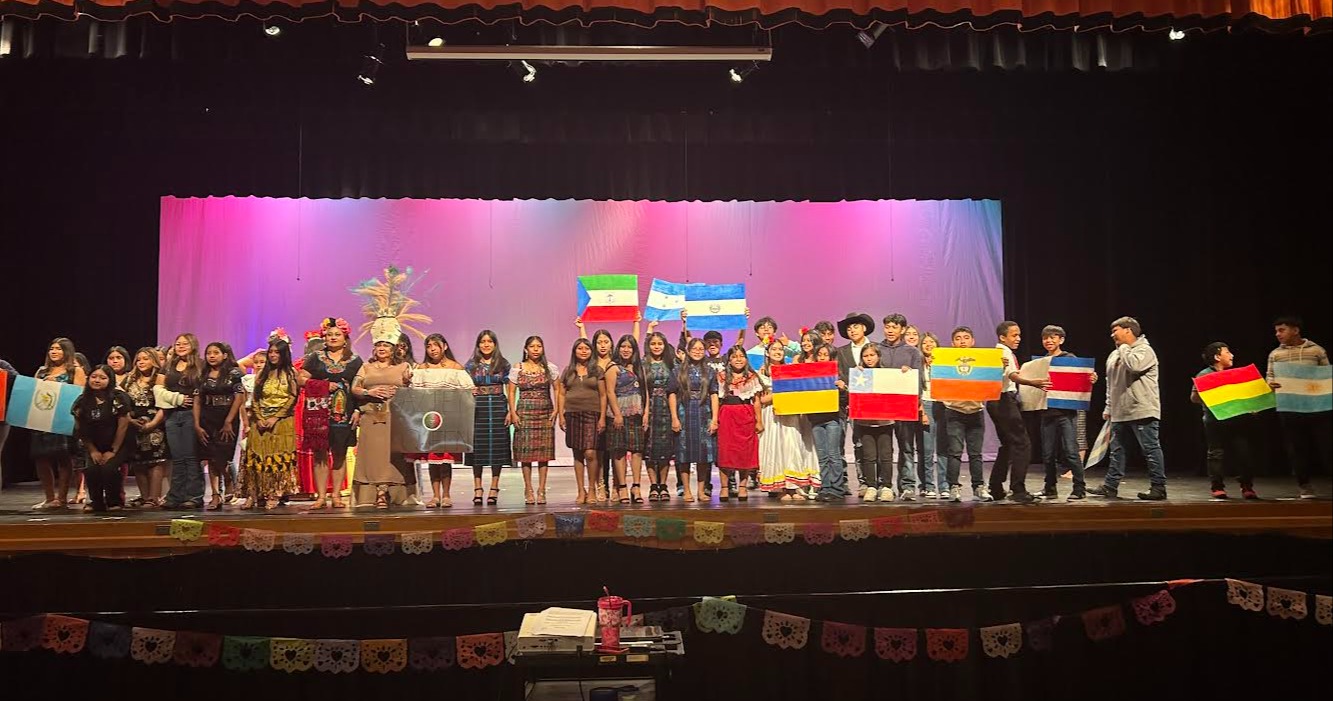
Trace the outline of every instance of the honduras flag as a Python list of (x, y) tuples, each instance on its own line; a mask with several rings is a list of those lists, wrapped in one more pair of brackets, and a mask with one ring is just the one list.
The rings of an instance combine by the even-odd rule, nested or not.
[(75, 400), (83, 393), (83, 388), (75, 385), (36, 379), (18, 375), (14, 380), (14, 386), (5, 420), (11, 425), (37, 431), (67, 435), (74, 435), (74, 418), (71, 411)]
[(645, 321), (666, 321), (679, 319), (680, 313), (685, 307), (686, 295), (686, 289), (692, 285), (688, 283), (674, 283), (654, 278), (651, 285), (643, 317)]
[(696, 284), (687, 286), (685, 290), (685, 309), (688, 313), (687, 327), (692, 330), (732, 330), (745, 328), (747, 320), (745, 314), (746, 304), (744, 283), (738, 284)]

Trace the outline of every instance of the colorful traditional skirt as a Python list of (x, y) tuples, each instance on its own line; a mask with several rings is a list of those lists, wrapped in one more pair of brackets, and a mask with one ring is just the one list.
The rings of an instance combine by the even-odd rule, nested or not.
[(517, 422), (515, 426), (513, 441), (513, 460), (520, 463), (543, 462), (550, 462), (554, 460), (554, 429), (551, 418), (554, 408), (548, 390), (543, 386), (544, 391), (520, 391), (516, 406)]
[(72, 441), (71, 437), (61, 434), (33, 431), (31, 435), (30, 455), (31, 459), (54, 460), (70, 457), (72, 452), (71, 445)]
[(672, 419), (669, 409), (667, 396), (664, 392), (661, 396), (650, 396), (650, 414), (644, 458), (649, 467), (666, 467), (676, 454), (676, 436), (672, 429)]
[(703, 464), (711, 464), (716, 460), (717, 450), (716, 436), (708, 433), (708, 428), (711, 418), (711, 407), (709, 403), (689, 398), (687, 394), (685, 399), (678, 399), (678, 416), (682, 429), (677, 440), (677, 448), (676, 463), (678, 468), (694, 463)]
[(575, 452), (575, 458), (582, 457), (577, 454), (581, 451), (597, 451), (598, 439), (598, 429), (597, 424), (600, 414), (596, 412), (565, 412), (565, 436), (566, 446)]
[(623, 427), (616, 429), (610, 417), (605, 430), (607, 449), (612, 459), (624, 458), (627, 453), (643, 454), (646, 448), (646, 435), (643, 425), (643, 418), (642, 414), (623, 415)]
[(763, 408), (765, 430), (760, 436), (760, 457), (759, 480), (761, 490), (767, 492), (793, 491), (802, 488), (819, 485), (818, 458), (814, 448), (812, 432), (804, 417), (799, 415), (775, 416), (771, 404)]
[(295, 493), (298, 488), (296, 477), (296, 445), (295, 420), (290, 416), (278, 421), (272, 430), (263, 433), (252, 427), (247, 436), (245, 462), (238, 490), (241, 495), (250, 498), (275, 498), (283, 495)]
[(475, 400), (473, 452), (464, 455), (464, 462), (469, 465), (498, 467), (512, 465), (509, 427), (504, 424), (508, 410), (507, 397), (502, 393), (486, 395), (476, 395)]
[(755, 427), (756, 417), (753, 404), (723, 404), (719, 409), (718, 432), (717, 436), (718, 450), (717, 466), (723, 469), (751, 470), (759, 468), (759, 437)]

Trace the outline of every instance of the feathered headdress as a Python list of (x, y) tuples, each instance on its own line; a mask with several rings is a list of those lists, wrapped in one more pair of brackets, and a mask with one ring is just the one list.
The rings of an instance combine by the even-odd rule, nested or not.
[(401, 270), (394, 266), (389, 266), (384, 271), (384, 279), (368, 279), (351, 288), (353, 293), (366, 299), (361, 309), (368, 319), (361, 327), (357, 340), (370, 333), (374, 343), (387, 342), (396, 344), (402, 331), (410, 332), (424, 339), (425, 335), (412, 324), (430, 324), (433, 320), (430, 316), (410, 311), (420, 303), (409, 297), (408, 293), (415, 283), (412, 268)]

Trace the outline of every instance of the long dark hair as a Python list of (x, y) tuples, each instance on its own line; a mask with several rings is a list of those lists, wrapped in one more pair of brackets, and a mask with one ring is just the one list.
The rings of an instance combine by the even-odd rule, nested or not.
[(783, 359), (776, 364), (785, 364), (785, 345), (779, 340), (774, 337), (764, 348), (764, 360), (759, 372), (765, 376), (771, 378), (771, 368), (773, 364), (769, 358), (768, 351), (775, 345), (782, 346), (784, 349)]
[(689, 357), (689, 351), (696, 343), (702, 347), (706, 344), (698, 337), (691, 337), (685, 345), (685, 358), (677, 371), (677, 382), (680, 392), (688, 394), (689, 390), (689, 371), (692, 366), (696, 366), (700, 369), (703, 382), (703, 391), (700, 400), (701, 404), (706, 403), (708, 396), (707, 389), (710, 377), (710, 371), (707, 364), (706, 348), (704, 357), (697, 362)]
[[(613, 345), (612, 354), (613, 363), (620, 367), (619, 372), (631, 372), (638, 382), (639, 394), (642, 400), (647, 401), (647, 384), (639, 347), (636, 340), (632, 335), (625, 334)], [(627, 360), (621, 359), (620, 348), (627, 343), (631, 346), (632, 352), (631, 358)]]
[(808, 356), (804, 350), (795, 357), (795, 362), (800, 363), (810, 362), (814, 361), (820, 347), (824, 345), (822, 337), (818, 332), (808, 332), (802, 337), (802, 341), (810, 338), (812, 346)]
[(442, 359), (446, 359), (457, 362), (452, 352), (451, 347), (447, 340), (440, 333), (433, 333), (427, 336), (423, 344), (423, 362), (431, 362), (427, 348), (432, 342), (438, 343), (443, 348), (443, 355)]
[[(398, 340), (395, 345), (391, 359), (394, 364), (400, 364), (406, 362), (412, 365), (416, 364), (414, 353), (413, 345), (409, 336), (405, 333), (400, 333)], [(404, 345), (405, 349), (399, 350)]]
[(296, 392), (296, 380), (293, 368), (290, 344), (283, 340), (279, 339), (269, 343), (268, 351), (277, 350), (279, 354), (279, 363), (266, 362), (264, 368), (256, 378), (253, 405), (259, 407), (262, 400), (264, 386), (269, 376), (274, 373), (281, 373), (288, 383), (289, 390), (294, 396)]
[(106, 363), (109, 367), (109, 362), (111, 354), (118, 354), (125, 360), (125, 369), (127, 373), (132, 369), (132, 358), (126, 348), (122, 346), (116, 345), (109, 348), (105, 357)]
[(547, 376), (548, 382), (555, 379), (554, 375), (551, 370), (547, 357), (544, 340), (539, 335), (533, 335), (526, 338), (523, 345), (522, 358), (520, 363), (528, 360), (528, 355), (527, 350), (529, 345), (535, 341), (542, 344), (542, 352), (536, 362), (543, 370)]
[(110, 401), (113, 393), (116, 389), (114, 370), (108, 365), (103, 363), (95, 366), (88, 372), (89, 377), (93, 372), (102, 371), (108, 376), (108, 383), (106, 388), (102, 390), (93, 390), (90, 384), (85, 384), (83, 392), (77, 401), (80, 415), (90, 406), (98, 400), (105, 402)]
[(183, 333), (178, 335), (177, 339), (184, 337), (189, 343), (191, 348), (187, 356), (177, 358), (174, 348), (174, 341), (170, 349), (164, 367), (164, 372), (174, 370), (176, 363), (182, 360), (186, 362), (186, 369), (183, 373), (187, 386), (197, 383), (202, 375), (204, 364), (199, 352), (200, 348), (198, 338), (192, 333)]
[(597, 352), (596, 348), (598, 339), (604, 335), (612, 345), (607, 356), (614, 362), (618, 345), (608, 330), (602, 329), (598, 329), (593, 334), (590, 340), (591, 345), (593, 349), (593, 359), (597, 360)]
[(218, 379), (224, 380), (230, 376), (234, 370), (238, 370), (237, 362), (230, 344), (218, 341), (214, 341), (206, 346), (205, 351), (210, 348), (216, 347), (223, 353), (223, 358), (218, 367)]
[(63, 337), (59, 337), (54, 339), (48, 344), (43, 356), (43, 362), (38, 370), (38, 374), (45, 372), (50, 372), (53, 368), (49, 366), (49, 350), (51, 345), (59, 345), (63, 354), (61, 367), (73, 376), (74, 368), (77, 364), (76, 351), (74, 344), (69, 338)]
[(663, 350), (661, 361), (665, 363), (669, 372), (674, 372), (675, 368), (675, 349), (667, 340), (664, 334), (657, 331), (653, 331), (646, 336), (644, 350), (644, 356), (646, 360), (652, 360), (650, 348), (651, 342), (654, 338), (661, 338), (663, 345)]
[(577, 380), (577, 367), (582, 362), (577, 359), (577, 349), (582, 345), (588, 347), (590, 354), (589, 359), (584, 364), (587, 370), (588, 377), (601, 380), (601, 371), (596, 362), (595, 349), (588, 339), (578, 339), (572, 344), (569, 364), (562, 373), (560, 379), (561, 383), (567, 388)]
[(731, 365), (731, 359), (738, 354), (746, 360), (745, 367), (740, 376), (747, 382), (756, 376), (756, 370), (750, 365), (748, 355), (744, 347), (740, 345), (733, 345), (723, 356), (726, 360), (726, 364), (723, 372), (726, 382), (719, 381), (719, 395), (724, 396), (728, 393), (731, 382), (731, 379), (735, 372)]
[(483, 360), (479, 347), (480, 343), (484, 338), (489, 337), (493, 343), (495, 348), (492, 354), (491, 374), (507, 376), (510, 372), (511, 366), (501, 352), (497, 335), (491, 329), (485, 329), (478, 333), (474, 346), (473, 354), (467, 364), (469, 369), (480, 364)]

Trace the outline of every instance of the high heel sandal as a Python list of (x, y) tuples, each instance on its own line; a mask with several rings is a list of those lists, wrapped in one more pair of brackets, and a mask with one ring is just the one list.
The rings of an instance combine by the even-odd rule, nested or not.
[(628, 495), (628, 491), (626, 487), (622, 486), (617, 488), (618, 499), (618, 503), (624, 505), (630, 503), (630, 499)]
[(659, 501), (665, 502), (670, 501), (672, 497), (668, 485), (664, 483), (657, 485), (659, 492)]
[(474, 490), (474, 496), (472, 499), (472, 503), (475, 505), (481, 505), (483, 502), (483, 496), (485, 492), (484, 488), (476, 487)]
[(387, 491), (379, 490), (377, 492), (374, 505), (376, 509), (385, 510), (389, 508)]
[(489, 491), (486, 500), (487, 505), (496, 505), (498, 502), (498, 495), (499, 491), (500, 491), (498, 487), (492, 487)]
[(536, 504), (532, 488), (530, 486), (524, 488), (524, 503), (527, 505), (531, 505)]
[(640, 489), (640, 483), (632, 483), (630, 492), (632, 504), (640, 504), (644, 502)]
[(537, 492), (537, 496), (536, 503), (539, 505), (544, 505), (547, 503), (546, 498), (546, 489), (539, 489)]
[(211, 511), (218, 511), (221, 507), (221, 499), (219, 495), (215, 493), (210, 500), (207, 506), (206, 505), (206, 510)]

